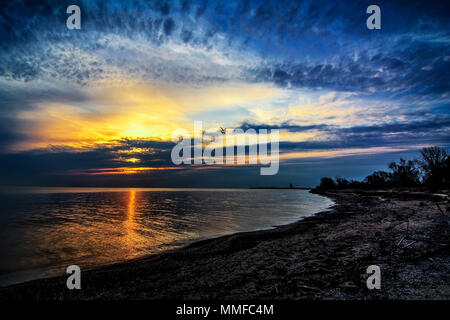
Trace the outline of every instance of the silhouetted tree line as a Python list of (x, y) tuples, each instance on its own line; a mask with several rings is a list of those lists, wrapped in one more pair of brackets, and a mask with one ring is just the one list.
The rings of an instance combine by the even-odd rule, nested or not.
[(376, 171), (366, 177), (363, 181), (349, 180), (339, 177), (335, 179), (328, 177), (323, 177), (317, 189), (322, 190), (355, 188), (356, 189), (382, 189), (389, 188), (418, 187), (420, 186), (427, 187), (432, 190), (436, 190), (440, 188), (450, 188), (450, 157), (444, 148), (436, 147), (429, 147), (421, 149), (421, 158), (407, 161), (401, 158), (398, 162), (392, 162), (388, 165), (389, 171)]

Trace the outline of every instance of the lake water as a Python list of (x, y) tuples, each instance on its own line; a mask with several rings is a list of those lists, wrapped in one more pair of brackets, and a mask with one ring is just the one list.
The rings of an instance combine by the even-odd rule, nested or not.
[(35, 188), (0, 193), (0, 200), (3, 205), (0, 215), (0, 285), (6, 285), (38, 278), (65, 274), (66, 267), (74, 264), (80, 266), (82, 270), (136, 258), (189, 244), (198, 240), (220, 236), (237, 232), (264, 229), (293, 222), (301, 218), (326, 209), (334, 203), (329, 199), (310, 193), (306, 190), (198, 189), (117, 189), (71, 188)]

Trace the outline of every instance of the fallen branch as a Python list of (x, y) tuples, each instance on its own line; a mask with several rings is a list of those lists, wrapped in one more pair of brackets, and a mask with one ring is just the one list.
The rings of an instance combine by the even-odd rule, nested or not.
[(447, 216), (446, 215), (437, 202), (436, 205), (443, 216)]
[(406, 236), (407, 235), (403, 236), (397, 244), (396, 246), (400, 246), (400, 245), (406, 237)]
[(403, 247), (404, 248), (406, 248), (417, 242), (418, 241), (412, 241), (412, 242)]
[(439, 243), (449, 245), (450, 243), (448, 242), (437, 240), (428, 239), (424, 239), (418, 238), (409, 237), (406, 239), (411, 240), (424, 242), (428, 242)]

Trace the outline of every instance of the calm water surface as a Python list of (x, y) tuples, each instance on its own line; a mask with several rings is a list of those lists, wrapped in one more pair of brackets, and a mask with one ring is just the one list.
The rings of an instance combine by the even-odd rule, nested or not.
[(185, 245), (194, 241), (242, 231), (265, 229), (295, 221), (301, 218), (326, 209), (334, 203), (330, 200), (303, 190), (199, 189), (104, 189), (82, 188), (40, 188), (0, 193), (0, 199), (3, 206), (0, 215), (0, 286), (38, 278), (64, 274), (67, 265), (78, 264), (82, 270), (108, 264), (140, 257)]

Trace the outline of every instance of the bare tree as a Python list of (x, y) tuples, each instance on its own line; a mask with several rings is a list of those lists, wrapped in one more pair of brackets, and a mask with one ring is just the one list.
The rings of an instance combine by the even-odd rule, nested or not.
[(418, 185), (420, 181), (419, 176), (419, 171), (417, 167), (417, 160), (409, 160), (407, 161), (401, 158), (400, 159), (399, 163), (393, 162), (389, 163), (389, 168), (392, 172), (391, 177), (391, 182), (393, 186), (398, 187), (408, 187)]
[(444, 148), (434, 146), (421, 149), (421, 154), (422, 158), (419, 163), (423, 171), (424, 177), (424, 182), (430, 186), (433, 189), (443, 186), (447, 173), (448, 154)]

